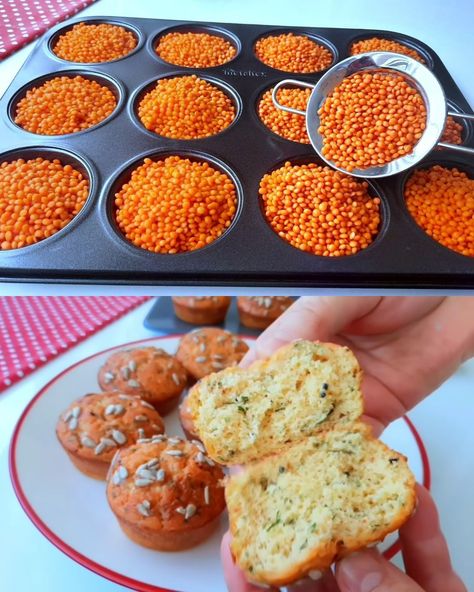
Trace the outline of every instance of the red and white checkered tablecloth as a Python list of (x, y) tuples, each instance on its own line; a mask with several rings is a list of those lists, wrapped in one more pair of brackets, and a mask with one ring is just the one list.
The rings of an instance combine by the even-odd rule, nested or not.
[(144, 297), (0, 297), (0, 392), (41, 366), (112, 322), (148, 299)]
[(96, 0), (0, 0), (0, 61), (33, 40), (61, 21), (72, 16), (89, 5)]

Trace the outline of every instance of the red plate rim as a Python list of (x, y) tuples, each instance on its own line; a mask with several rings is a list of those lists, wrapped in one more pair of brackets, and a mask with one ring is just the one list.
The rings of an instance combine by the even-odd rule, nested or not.
[[(16, 463), (16, 449), (21, 428), (32, 407), (55, 382), (78, 366), (109, 351), (122, 347), (163, 339), (180, 338), (183, 334), (169, 334), (166, 335), (142, 339), (113, 346), (95, 353), (67, 367), (41, 388), (24, 409), (15, 427), (12, 437), (9, 450), (9, 470), (14, 492), (20, 504), (28, 517), (37, 529), (55, 546), (61, 551), (79, 564), (93, 572), (115, 583), (139, 592), (181, 592), (176, 590), (167, 589), (144, 583), (114, 571), (99, 564), (78, 552), (56, 535), (41, 519), (30, 504), (21, 486)], [(423, 486), (429, 490), (431, 485), (431, 471), (428, 456), (422, 439), (414, 425), (408, 417), (404, 416), (403, 418), (414, 437), (421, 456), (423, 471)], [(384, 555), (387, 559), (391, 559), (401, 550), (399, 539), (385, 551)], [(254, 336), (239, 335), (243, 338), (253, 340)]]

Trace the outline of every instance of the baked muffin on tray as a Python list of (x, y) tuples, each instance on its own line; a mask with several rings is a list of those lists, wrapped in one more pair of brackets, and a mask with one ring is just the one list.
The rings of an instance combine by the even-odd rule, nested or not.
[(211, 325), (218, 324), (223, 322), (231, 302), (231, 298), (226, 296), (203, 296), (201, 297), (173, 297), (172, 300), (176, 316), (180, 319), (188, 323), (199, 325)]
[(250, 328), (265, 329), (290, 307), (294, 300), (292, 297), (266, 296), (259, 297), (237, 297), (237, 305), (241, 324)]
[(225, 506), (223, 482), (224, 475), (220, 467), (205, 455), (201, 443), (192, 443), (177, 437), (156, 436), (117, 452), (111, 465), (107, 481), (107, 499), (124, 533), (133, 541), (148, 548), (165, 551), (178, 551), (195, 546), (209, 536), (217, 525)]
[(223, 329), (210, 327), (205, 327), (191, 331), (182, 337), (176, 355), (191, 377), (197, 380), (207, 375), (238, 364), (248, 350), (248, 346), (242, 339)]
[(117, 392), (113, 393), (88, 394), (74, 401), (58, 419), (56, 433), (59, 441), (75, 466), (86, 475), (98, 479), (105, 479), (112, 459), (118, 448), (132, 444), (140, 439), (164, 433), (164, 424), (162, 418), (151, 405), (139, 397)]
[(162, 349), (151, 346), (144, 346), (131, 349), (125, 349), (111, 354), (99, 371), (98, 382), (103, 391), (118, 391), (132, 395), (138, 395), (155, 407), (158, 412), (163, 415), (172, 410), (176, 405), (188, 379), (186, 371), (182, 364), (175, 358)]

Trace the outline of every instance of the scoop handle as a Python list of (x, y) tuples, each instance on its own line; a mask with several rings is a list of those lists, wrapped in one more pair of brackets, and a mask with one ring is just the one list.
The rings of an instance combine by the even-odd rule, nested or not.
[(306, 111), (301, 110), (286, 106), (281, 104), (278, 100), (276, 96), (279, 89), (285, 86), (288, 86), (314, 89), (315, 85), (306, 82), (290, 79), (285, 79), (276, 84), (272, 92), (272, 100), (275, 106), (279, 109), (290, 113), (297, 114), (302, 116), (306, 116)]
[[(437, 145), (440, 147), (460, 152), (468, 154), (474, 154), (474, 148), (442, 142), (439, 142)], [(448, 111), (447, 115), (448, 115), (454, 118), (458, 118), (463, 119), (470, 120), (474, 121), (474, 115), (463, 113)]]

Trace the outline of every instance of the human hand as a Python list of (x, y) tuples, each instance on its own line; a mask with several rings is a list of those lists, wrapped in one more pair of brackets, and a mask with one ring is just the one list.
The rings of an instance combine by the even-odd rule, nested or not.
[[(434, 502), (426, 489), (417, 485), (418, 507), (413, 515), (400, 530), (400, 540), (406, 574), (388, 561), (374, 549), (367, 549), (348, 556), (337, 563), (335, 573), (328, 571), (317, 581), (306, 579), (288, 589), (293, 592), (467, 592), (466, 588), (452, 568), (447, 545), (440, 528), (438, 515)], [(262, 587), (247, 583), (243, 574), (234, 563), (229, 549), (229, 533), (223, 539), (221, 550), (225, 577), (230, 592), (262, 592)]]
[(377, 435), (392, 421), (400, 417), (436, 388), (455, 371), (460, 364), (474, 354), (474, 297), (302, 297), (297, 301), (259, 337), (242, 362), (244, 366), (259, 358), (265, 358), (283, 345), (299, 338), (312, 340), (329, 341), (348, 346), (355, 354), (364, 372), (362, 387), (365, 412)]

